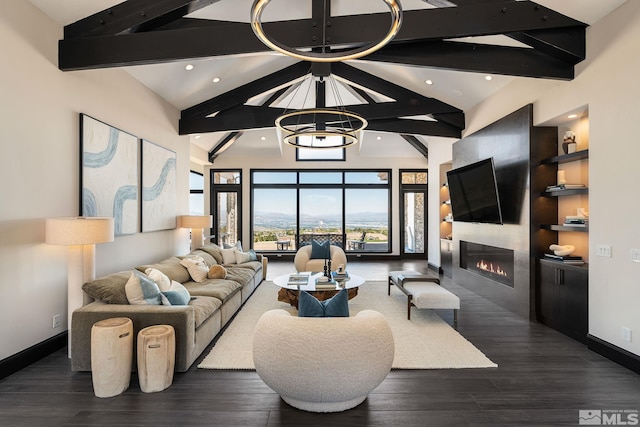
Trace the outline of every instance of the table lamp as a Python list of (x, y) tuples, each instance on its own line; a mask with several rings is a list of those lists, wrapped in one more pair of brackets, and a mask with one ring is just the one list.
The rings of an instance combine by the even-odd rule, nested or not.
[(67, 318), (69, 343), (68, 348), (70, 357), (71, 351), (71, 318), (74, 310), (89, 302), (89, 297), (82, 291), (82, 284), (95, 279), (95, 244), (114, 241), (114, 219), (107, 217), (61, 217), (46, 219), (45, 243), (68, 246), (68, 313)]
[(198, 215), (182, 215), (178, 217), (178, 227), (183, 228), (191, 228), (191, 249), (192, 251), (204, 245), (204, 240), (203, 229), (212, 227), (212, 215), (206, 215), (200, 216)]

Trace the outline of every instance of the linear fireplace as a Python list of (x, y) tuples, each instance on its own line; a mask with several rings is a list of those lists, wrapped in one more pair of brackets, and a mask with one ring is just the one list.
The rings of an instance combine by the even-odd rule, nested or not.
[(460, 241), (460, 267), (467, 270), (489, 279), (514, 288), (514, 251), (512, 250), (464, 241)]

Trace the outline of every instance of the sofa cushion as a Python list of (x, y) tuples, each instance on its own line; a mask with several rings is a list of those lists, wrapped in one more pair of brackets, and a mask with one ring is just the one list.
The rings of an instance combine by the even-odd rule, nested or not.
[(222, 306), (222, 302), (218, 298), (202, 296), (192, 297), (191, 301), (189, 302), (189, 306), (193, 307), (194, 311), (195, 322), (195, 326), (196, 330), (212, 315)]
[(182, 266), (186, 267), (192, 280), (197, 282), (201, 282), (206, 279), (209, 268), (206, 264), (203, 258), (195, 255), (191, 255), (183, 258), (180, 262)]
[(98, 301), (110, 304), (129, 304), (127, 298), (125, 290), (125, 286), (131, 275), (131, 270), (129, 270), (107, 275), (86, 283), (81, 287), (89, 296)]
[(134, 268), (131, 273), (130, 277), (125, 286), (125, 290), (129, 304), (138, 305), (161, 305), (160, 290), (157, 284), (147, 276)]
[(248, 269), (255, 272), (262, 268), (262, 262), (260, 261), (252, 261), (240, 264), (235, 264), (231, 266), (228, 266), (228, 270), (241, 269)]
[(255, 275), (255, 271), (253, 269), (240, 267), (235, 265), (227, 267), (227, 274), (226, 279), (235, 281), (239, 283), (243, 287), (252, 280), (253, 276)]
[(209, 270), (207, 276), (210, 279), (225, 279), (227, 275), (227, 271), (224, 266), (218, 265), (213, 265)]
[(342, 289), (335, 295), (331, 298), (323, 301), (320, 301), (312, 295), (305, 291), (300, 292), (298, 304), (298, 317), (349, 317), (348, 298), (348, 293), (346, 289)]
[(191, 281), (184, 283), (184, 285), (192, 296), (207, 296), (216, 298), (223, 302), (224, 302), (231, 297), (243, 287), (237, 282), (232, 280), (216, 279), (208, 279), (201, 283)]
[(223, 260), (223, 264), (236, 264), (236, 249), (234, 248), (231, 248), (227, 249), (222, 249), (221, 252)]
[[(212, 255), (205, 251), (198, 249), (196, 249), (188, 254), (187, 257), (191, 257), (196, 256), (203, 258), (206, 264), (210, 267), (219, 263), (216, 260)], [(185, 258), (183, 257), (178, 257), (181, 258)]]
[(223, 260), (221, 252), (222, 248), (221, 248), (217, 245), (213, 243), (208, 243), (203, 246), (197, 249), (197, 251), (203, 251), (207, 253), (213, 257), (218, 264), (222, 264)]
[(168, 291), (171, 286), (171, 280), (165, 274), (158, 270), (153, 268), (148, 268), (144, 273), (152, 280), (156, 283), (161, 291)]
[(162, 305), (188, 305), (191, 297), (187, 289), (179, 282), (173, 281), (168, 291), (161, 291), (160, 296)]
[(136, 267), (139, 271), (143, 272), (150, 268), (154, 268), (162, 272), (169, 277), (170, 280), (174, 280), (182, 283), (186, 282), (190, 280), (190, 276), (186, 268), (180, 264), (180, 259), (177, 257), (172, 257), (157, 263), (145, 265)]
[(241, 264), (252, 261), (251, 260), (251, 253), (247, 252), (243, 252), (238, 250), (235, 250), (235, 256), (236, 262), (237, 264)]

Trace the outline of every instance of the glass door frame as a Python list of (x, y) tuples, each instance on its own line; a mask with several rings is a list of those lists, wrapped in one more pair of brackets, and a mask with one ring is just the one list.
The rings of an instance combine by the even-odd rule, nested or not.
[[(419, 170), (413, 169), (401, 169), (399, 172), (399, 199), (400, 251), (400, 257), (403, 259), (427, 259), (428, 237), (428, 183), (423, 184), (407, 184), (402, 182), (403, 173), (426, 173), (428, 182), (428, 169), (423, 169)], [(405, 237), (406, 233), (405, 214), (405, 196), (410, 193), (422, 193), (424, 196), (424, 252), (419, 253), (411, 252), (405, 252), (407, 242)]]
[[(220, 219), (218, 213), (218, 195), (221, 193), (236, 193), (237, 211), (237, 227), (238, 233), (237, 240), (242, 242), (243, 237), (242, 232), (242, 169), (210, 169), (210, 212), (213, 216), (213, 237), (213, 242), (222, 247), (223, 243), (220, 241), (220, 237), (218, 232), (220, 224)], [(214, 178), (215, 174), (220, 172), (239, 172), (240, 182), (236, 183), (214, 184)]]

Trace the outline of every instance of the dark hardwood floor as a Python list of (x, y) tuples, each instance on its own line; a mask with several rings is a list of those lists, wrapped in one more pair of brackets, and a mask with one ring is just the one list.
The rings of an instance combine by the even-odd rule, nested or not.
[[(0, 381), (0, 426), (345, 426), (537, 426), (578, 425), (578, 410), (640, 410), (640, 376), (590, 351), (583, 345), (545, 326), (527, 321), (444, 278), (443, 285), (461, 297), (458, 331), (500, 366), (494, 369), (426, 370), (394, 370), (363, 404), (351, 410), (333, 414), (312, 414), (291, 408), (261, 381), (255, 372), (199, 370), (196, 362), (188, 372), (175, 374), (173, 384), (163, 392), (147, 394), (141, 392), (134, 372), (129, 390), (118, 396), (104, 399), (94, 397), (90, 373), (71, 372), (65, 348)], [(349, 262), (349, 270), (371, 280), (386, 280), (388, 270), (415, 268), (425, 272), (426, 262)], [(270, 262), (268, 278), (290, 271), (291, 262)], [(451, 324), (452, 316), (448, 309), (439, 314)]]

